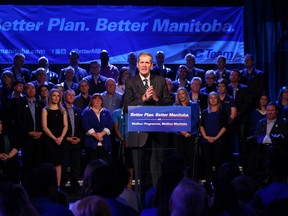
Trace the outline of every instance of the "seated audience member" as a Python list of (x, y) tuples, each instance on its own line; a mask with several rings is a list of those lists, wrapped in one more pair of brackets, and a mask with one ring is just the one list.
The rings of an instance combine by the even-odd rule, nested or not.
[(129, 75), (128, 67), (122, 67), (121, 69), (120, 67), (118, 78), (117, 76), (116, 91), (122, 94), (124, 93), (125, 89), (125, 81), (130, 78), (130, 73)]
[(77, 95), (79, 92), (79, 84), (73, 81), (73, 77), (74, 79), (75, 72), (74, 68), (70, 67), (69, 67), (67, 68), (66, 69), (64, 73), (64, 81), (60, 83), (63, 87), (64, 88), (64, 92), (69, 89), (73, 89)]
[(191, 179), (187, 177), (184, 177), (180, 182), (173, 191), (171, 196), (170, 205), (170, 215), (173, 216), (186, 216), (193, 215), (198, 216), (205, 215), (207, 211), (207, 193), (204, 187), (198, 183)]
[(84, 172), (83, 183), (81, 191), (80, 200), (78, 200), (72, 205), (71, 209), (74, 215), (78, 215), (78, 206), (82, 199), (94, 195), (100, 196), (104, 198), (108, 205), (111, 211), (112, 215), (122, 216), (135, 216), (136, 212), (130, 207), (116, 200), (116, 199), (120, 194), (124, 188), (123, 184), (117, 175), (115, 170), (109, 165), (104, 161), (100, 159), (96, 160), (93, 160), (89, 162), (85, 168)]
[[(251, 202), (251, 206), (258, 212), (263, 214), (267, 213), (268, 207), (274, 202), (280, 199), (288, 199), (288, 194), (287, 171), (287, 157), (283, 156), (275, 155), (273, 155), (270, 159), (267, 164), (269, 176), (270, 179), (267, 186), (264, 186), (261, 190), (257, 191), (252, 201)], [(286, 204), (287, 206), (287, 201)], [(286, 214), (281, 214), (284, 215)]]
[(12, 181), (16, 183), (20, 183), (20, 174), (19, 176), (20, 170), (20, 166), (18, 156), (18, 152), (20, 147), (18, 142), (16, 142), (15, 136), (10, 135), (9, 136), (5, 130), (5, 124), (3, 127), (3, 123), (0, 119), (0, 172), (3, 177), (7, 180)]
[[(46, 73), (46, 81), (49, 82), (54, 83), (52, 84), (57, 84), (59, 80), (59, 77), (57, 73), (49, 70), (49, 61), (47, 57), (43, 56), (38, 59), (38, 64), (39, 68), (44, 68)], [(36, 79), (36, 71), (32, 71), (31, 74), (31, 81), (37, 80)]]
[(267, 168), (267, 163), (271, 157), (275, 155), (281, 157), (287, 157), (287, 148), (288, 132), (288, 128), (287, 121), (280, 117), (278, 117), (278, 112), (276, 104), (270, 101), (266, 108), (266, 118), (262, 119), (258, 122), (256, 131), (254, 136), (257, 142), (257, 166), (254, 173), (258, 173), (258, 177), (262, 180), (266, 179), (268, 177)]
[(117, 67), (116, 66), (109, 63), (109, 59), (110, 57), (107, 50), (102, 50), (100, 54), (100, 59), (101, 63), (100, 70), (100, 74), (108, 78), (113, 78), (115, 80), (117, 79), (118, 75), (119, 72)]
[(77, 211), (78, 212), (73, 215), (76, 216), (112, 216), (111, 210), (110, 210), (109, 206), (105, 200), (105, 199), (100, 196), (95, 195), (91, 195), (82, 199), (78, 205)]
[(102, 93), (106, 90), (105, 85), (105, 83), (107, 79), (107, 77), (100, 74), (100, 65), (98, 61), (91, 61), (90, 66), (90, 74), (87, 76), (83, 78), (88, 81), (89, 85), (89, 94), (92, 95), (95, 93)]
[(51, 164), (45, 163), (37, 167), (32, 170), (26, 177), (23, 183), (23, 185), (27, 192), (32, 204), (36, 209), (40, 215), (67, 216), (73, 216), (73, 214), (68, 207), (60, 203), (58, 190), (57, 183), (57, 176), (55, 167)]
[(251, 202), (257, 191), (261, 189), (259, 182), (258, 182), (250, 176), (246, 175), (239, 175), (231, 181), (231, 183), (234, 187), (236, 189), (239, 201), (239, 205), (242, 209), (246, 209), (252, 212), (255, 212), (255, 213), (251, 215), (256, 215), (256, 212), (250, 205)]
[(30, 81), (30, 71), (29, 69), (23, 68), (23, 66), (25, 62), (25, 58), (26, 58), (24, 54), (22, 53), (17, 53), (14, 55), (13, 64), (13, 65), (9, 67), (3, 69), (3, 71), (7, 71), (5, 70), (11, 71), (13, 75), (13, 79), (16, 80), (17, 78), (21, 78), (25, 80), (26, 83)]
[(208, 95), (210, 92), (215, 91), (215, 93), (217, 89), (216, 82), (216, 76), (214, 71), (212, 70), (207, 70), (205, 73), (205, 84), (203, 88), (201, 88), (200, 92)]
[(80, 92), (75, 98), (74, 105), (80, 109), (82, 111), (87, 107), (91, 99), (91, 95), (89, 93), (89, 84), (87, 80), (83, 79), (79, 82), (79, 88)]
[(164, 65), (165, 59), (165, 55), (163, 51), (157, 51), (155, 58), (156, 60), (156, 65), (152, 68), (151, 72), (158, 75), (162, 76), (166, 78), (169, 78), (174, 81), (175, 79), (175, 75), (172, 69), (167, 67)]
[(71, 67), (74, 69), (74, 76), (72, 81), (76, 83), (79, 83), (80, 80), (88, 75), (87, 71), (79, 66), (79, 55), (76, 51), (72, 50), (68, 55), (69, 62), (69, 66), (65, 68), (61, 69), (60, 73), (59, 74), (59, 83), (63, 82), (65, 79), (65, 75), (64, 75), (66, 70)]
[(177, 74), (177, 78), (178, 76), (177, 80), (176, 80), (172, 82), (173, 86), (173, 87), (172, 91), (176, 93), (178, 89), (178, 88), (183, 87), (189, 92), (191, 89), (190, 85), (190, 81), (187, 78), (188, 69), (185, 65), (181, 65), (178, 67)]
[(172, 99), (173, 103), (175, 102), (176, 94), (177, 93), (173, 92), (173, 84), (171, 79), (169, 78), (164, 78), (166, 79), (166, 83), (169, 94), (171, 97), (171, 101)]
[(130, 171), (123, 162), (119, 161), (114, 161), (112, 165), (115, 170), (121, 184), (122, 182), (124, 189), (122, 192), (116, 199), (126, 205), (128, 204), (128, 205), (134, 209), (137, 214), (140, 214), (141, 208), (140, 198), (138, 193), (133, 190), (132, 189), (130, 183), (131, 175), (133, 175), (134, 174), (128, 171)]
[(8, 181), (3, 181), (5, 182), (0, 182), (0, 215), (3, 216), (37, 216), (41, 215), (39, 214), (31, 203), (27, 194), (25, 190), (22, 185), (13, 183)]

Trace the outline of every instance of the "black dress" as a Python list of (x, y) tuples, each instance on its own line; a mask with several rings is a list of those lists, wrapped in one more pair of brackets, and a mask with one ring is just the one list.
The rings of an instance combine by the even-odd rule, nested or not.
[[(59, 165), (62, 163), (64, 151), (63, 146), (63, 140), (60, 146), (51, 138), (46, 135), (45, 136), (45, 151), (47, 162), (49, 162), (53, 164), (54, 165)], [(51, 110), (47, 109), (47, 126), (55, 137), (60, 137), (64, 126), (63, 121), (63, 113), (61, 113), (60, 109), (55, 110)]]

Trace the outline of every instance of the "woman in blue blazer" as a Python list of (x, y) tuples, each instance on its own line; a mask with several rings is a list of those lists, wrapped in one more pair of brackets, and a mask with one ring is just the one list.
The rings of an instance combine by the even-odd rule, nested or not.
[(86, 151), (86, 155), (88, 162), (92, 160), (101, 158), (105, 160), (108, 160), (112, 158), (111, 151), (112, 153), (112, 145), (110, 137), (111, 131), (113, 127), (113, 119), (109, 110), (103, 107), (103, 99), (101, 95), (95, 92), (92, 96), (89, 104), (87, 108), (83, 110), (82, 115), (82, 126), (86, 134), (85, 143)]

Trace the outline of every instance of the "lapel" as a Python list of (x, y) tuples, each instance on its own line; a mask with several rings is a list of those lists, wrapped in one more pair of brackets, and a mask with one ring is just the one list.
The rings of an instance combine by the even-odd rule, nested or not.
[[(140, 92), (140, 94), (144, 94), (146, 90), (145, 91), (145, 87), (141, 78), (140, 75), (135, 76), (136, 80), (135, 79), (136, 83), (135, 81), (136, 85), (136, 88), (138, 88)], [(151, 75), (150, 77), (150, 86), (151, 84)]]

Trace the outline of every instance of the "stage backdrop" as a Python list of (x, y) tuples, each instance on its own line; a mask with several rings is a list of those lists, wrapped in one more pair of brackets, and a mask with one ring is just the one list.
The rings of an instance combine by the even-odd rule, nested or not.
[(244, 47), (244, 34), (243, 7), (169, 7), (125, 6), (34, 6), (0, 5), (0, 63), (5, 64), (11, 62), (15, 53), (20, 52), (26, 54), (26, 64), (35, 64), (40, 56), (47, 56), (52, 64), (58, 64), (67, 63), (67, 54), (72, 50), (76, 50), (80, 55), (80, 62), (85, 63), (95, 59), (99, 59), (99, 54), (102, 49), (106, 49), (110, 53), (110, 63), (127, 64), (127, 54), (132, 51), (138, 54), (142, 51), (147, 51), (154, 54), (159, 50), (165, 51), (167, 64), (184, 64), (184, 55), (191, 51), (196, 57), (197, 64), (215, 64), (215, 60), (218, 55), (224, 55), (227, 59), (229, 64), (243, 63)]

